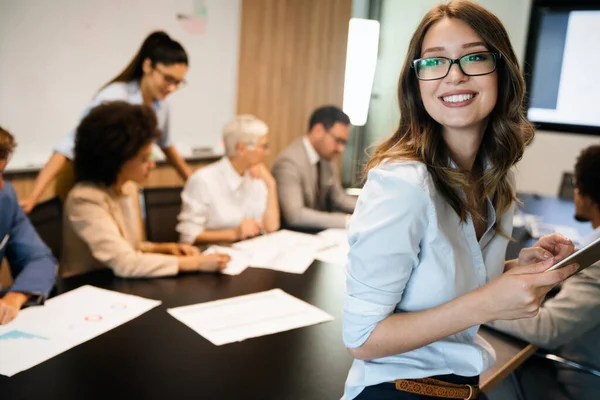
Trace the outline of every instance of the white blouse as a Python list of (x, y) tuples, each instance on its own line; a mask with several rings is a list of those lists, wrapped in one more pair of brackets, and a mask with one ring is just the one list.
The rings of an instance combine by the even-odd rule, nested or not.
[[(465, 224), (437, 190), (425, 165), (417, 161), (389, 162), (371, 170), (350, 221), (348, 230), (350, 250), (346, 267), (347, 285), (343, 311), (343, 337), (345, 345), (350, 348), (360, 347), (369, 337), (379, 322), (393, 313), (414, 312), (438, 306), (476, 289), (503, 273), (508, 239), (496, 233), (493, 228), (496, 221), (507, 235), (512, 234), (512, 217), (514, 204), (505, 214), (497, 218), (492, 203), (488, 199), (488, 225), (485, 233), (478, 242), (471, 218)], [(353, 399), (367, 386), (400, 379), (420, 378), (448, 374), (475, 376), (484, 371), (494, 363), (495, 355), (490, 345), (477, 335), (478, 325), (421, 348), (401, 354), (368, 361), (354, 360), (347, 380), (343, 399)]]
[(187, 181), (182, 194), (182, 210), (178, 218), (179, 222), (176, 229), (180, 234), (180, 241), (187, 243), (193, 243), (198, 235), (205, 230), (212, 230), (231, 229), (239, 226), (244, 218), (250, 218), (262, 221), (267, 202), (267, 188), (263, 180), (251, 178), (248, 173), (242, 176), (238, 174), (227, 157), (223, 157), (222, 159), (195, 172)]

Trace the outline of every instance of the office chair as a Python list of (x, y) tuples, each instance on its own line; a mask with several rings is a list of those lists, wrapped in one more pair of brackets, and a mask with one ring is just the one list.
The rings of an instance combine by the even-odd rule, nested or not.
[(62, 244), (62, 219), (63, 213), (61, 201), (59, 197), (54, 197), (35, 206), (28, 217), (43, 242), (49, 247), (56, 259), (60, 259)]
[[(532, 356), (540, 358), (566, 366), (571, 369), (579, 371), (599, 377), (600, 377), (600, 372), (591, 367), (580, 364), (541, 350), (537, 350)], [(509, 377), (513, 383), (513, 387), (515, 390), (515, 394), (518, 400), (523, 400), (525, 399), (522, 386), (520, 380), (514, 372), (512, 372)]]
[(145, 220), (146, 235), (148, 241), (157, 242), (179, 242), (179, 236), (175, 229), (177, 224), (177, 218), (181, 208), (181, 195), (182, 187), (163, 187), (159, 188), (145, 188), (143, 191), (143, 197)]
[(599, 377), (600, 377), (600, 371), (588, 366), (575, 362), (569, 360), (558, 356), (554, 354), (544, 352), (544, 351), (539, 350), (533, 354), (537, 357), (543, 358), (549, 360), (553, 362), (567, 366), (572, 369), (593, 375)]
[(563, 172), (562, 180), (560, 186), (558, 196), (559, 198), (573, 201), (574, 199), (573, 173), (569, 172)]

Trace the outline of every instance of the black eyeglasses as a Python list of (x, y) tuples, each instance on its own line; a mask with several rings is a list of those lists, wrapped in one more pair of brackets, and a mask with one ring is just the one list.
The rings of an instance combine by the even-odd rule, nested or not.
[(467, 54), (459, 58), (455, 59), (444, 57), (432, 57), (413, 60), (411, 66), (415, 71), (417, 78), (425, 81), (443, 79), (448, 75), (453, 64), (457, 64), (464, 75), (471, 76), (478, 76), (490, 74), (496, 70), (497, 65), (497, 61), (502, 56), (498, 53), (486, 51)]
[(168, 85), (173, 85), (178, 88), (180, 88), (184, 87), (187, 83), (183, 78), (183, 80), (179, 80), (155, 67), (154, 66), (154, 70), (157, 71)]
[(269, 143), (265, 143), (261, 144), (249, 142), (245, 144), (250, 148), (260, 148), (265, 151), (269, 149)]
[(336, 142), (339, 145), (346, 146), (348, 141), (344, 139), (337, 136), (330, 131), (328, 130), (324, 131), (331, 136)]

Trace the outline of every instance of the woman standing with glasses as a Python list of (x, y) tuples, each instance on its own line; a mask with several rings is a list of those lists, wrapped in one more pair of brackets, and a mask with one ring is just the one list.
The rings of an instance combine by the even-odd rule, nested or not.
[[(169, 130), (169, 110), (164, 98), (185, 84), (185, 77), (188, 67), (188, 57), (181, 44), (173, 40), (165, 32), (157, 31), (148, 36), (135, 56), (124, 70), (97, 93), (84, 111), (82, 117), (86, 115), (95, 106), (103, 102), (120, 100), (135, 104), (145, 104), (152, 107), (156, 114), (161, 135), (156, 142), (183, 179), (187, 180), (192, 171), (173, 145)], [(54, 152), (37, 177), (31, 195), (20, 203), (26, 212), (30, 212), (48, 185), (59, 175), (56, 192), (64, 198), (74, 183), (71, 162), (73, 158), (75, 130), (72, 130), (57, 146)]]
[(574, 265), (542, 274), (555, 262), (573, 252), (572, 242), (557, 235), (542, 238), (535, 247), (523, 250), (517, 260), (505, 261), (506, 248), (512, 229), (512, 216), (515, 200), (514, 179), (510, 170), (521, 157), (534, 129), (523, 115), (524, 83), (507, 33), (496, 16), (472, 1), (453, 1), (435, 7), (426, 14), (412, 38), (399, 83), (400, 122), (397, 131), (376, 149), (366, 168), (368, 177), (348, 227), (350, 250), (346, 267), (347, 285), (343, 315), (345, 345), (355, 359), (347, 380), (343, 399), (435, 399), (439, 398), (486, 399), (478, 387), (479, 374), (494, 363), (494, 352), (486, 342), (476, 336), (479, 325), (493, 320), (525, 318), (535, 315), (544, 296), (551, 288), (576, 270)]

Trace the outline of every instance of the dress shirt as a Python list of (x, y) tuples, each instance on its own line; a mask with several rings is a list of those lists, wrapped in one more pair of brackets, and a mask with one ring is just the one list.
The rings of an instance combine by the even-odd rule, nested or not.
[[(421, 311), (441, 305), (480, 287), (503, 273), (505, 256), (508, 239), (494, 231), (494, 224), (498, 223), (504, 233), (511, 235), (514, 203), (504, 215), (497, 217), (491, 201), (487, 199), (488, 211), (488, 223), (485, 233), (478, 242), (471, 217), (463, 224), (457, 214), (438, 191), (425, 165), (416, 161), (387, 162), (371, 170), (350, 222), (348, 232), (350, 249), (346, 266), (347, 286), (343, 311), (343, 339), (347, 348), (357, 348), (364, 344), (379, 322), (394, 313)], [(479, 375), (494, 363), (495, 355), (490, 345), (477, 335), (478, 325), (412, 351), (368, 361), (354, 360), (347, 380), (343, 399), (353, 399), (367, 386), (400, 379), (410, 379), (449, 374), (468, 376)]]
[(316, 165), (317, 163), (320, 159), (320, 157), (310, 142), (307, 136), (304, 136), (302, 140), (307, 153), (308, 158), (311, 165)]
[(176, 229), (180, 234), (181, 241), (187, 243), (194, 243), (197, 236), (205, 230), (215, 230), (230, 229), (238, 227), (244, 218), (250, 218), (262, 221), (266, 209), (268, 189), (262, 180), (252, 178), (247, 171), (242, 177), (234, 168), (227, 156), (222, 159), (195, 172), (187, 181), (182, 194), (182, 210), (178, 218), (179, 222)]
[[(139, 84), (136, 80), (127, 83), (121, 82), (112, 83), (100, 90), (84, 110), (81, 116), (81, 119), (85, 117), (92, 108), (104, 102), (113, 101), (125, 101), (131, 104), (138, 105), (144, 104)], [(161, 136), (156, 140), (156, 144), (162, 149), (166, 149), (173, 144), (170, 136), (169, 127), (169, 111), (167, 101), (153, 100), (152, 107), (157, 115), (158, 127), (161, 132)], [(55, 151), (62, 154), (69, 159), (73, 160), (75, 142), (76, 128), (74, 128), (59, 143), (55, 148)]]
[[(310, 163), (313, 167), (313, 175), (315, 183), (319, 182), (317, 163), (320, 161), (320, 157), (310, 142), (307, 136), (305, 135), (302, 140), (304, 146)], [(317, 188), (317, 192), (318, 190), (320, 188)]]

